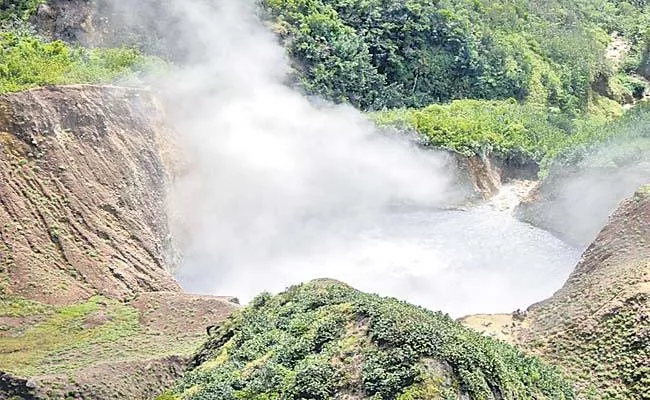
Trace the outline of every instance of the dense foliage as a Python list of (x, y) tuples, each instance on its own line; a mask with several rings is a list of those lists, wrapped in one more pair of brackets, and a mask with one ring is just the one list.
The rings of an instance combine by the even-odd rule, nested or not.
[(45, 0), (0, 0), (0, 20), (16, 18), (21, 19), (26, 19), (29, 15), (33, 13), (39, 5), (45, 2)]
[[(528, 0), (495, 1), (491, 0), (412, 0), (396, 1), (374, 0), (263, 0), (275, 30), (282, 37), (299, 73), (298, 80), (307, 91), (338, 101), (346, 101), (365, 109), (404, 107), (420, 107), (456, 99), (506, 99), (529, 100), (557, 107), (571, 113), (587, 109), (593, 82), (613, 76), (612, 66), (605, 60), (605, 48), (609, 40), (608, 33), (617, 30), (624, 32), (641, 54), (645, 43), (644, 2), (605, 0), (536, 1)], [(639, 69), (640, 60), (628, 70)]]
[(121, 78), (132, 78), (153, 68), (161, 63), (153, 58), (141, 56), (136, 50), (126, 48), (112, 49), (87, 49), (70, 46), (61, 41), (48, 42), (38, 37), (27, 28), (13, 23), (0, 29), (0, 93), (23, 90), (32, 87), (61, 84), (82, 83), (101, 83), (112, 82)]
[(567, 146), (580, 145), (597, 141), (601, 135), (599, 128), (620, 115), (620, 108), (606, 99), (600, 98), (598, 111), (578, 118), (571, 118), (557, 109), (531, 103), (521, 104), (513, 100), (492, 101), (478, 100), (458, 100), (442, 105), (433, 105), (420, 109), (404, 109), (388, 110), (372, 114), (373, 119), (378, 125), (417, 131), (428, 144), (467, 155), (494, 155), (505, 161), (516, 164), (530, 160), (547, 163), (556, 155), (565, 150)]
[(247, 399), (328, 399), (345, 394), (358, 398), (389, 399), (456, 399), (459, 393), (467, 393), (471, 399), (574, 399), (573, 392), (557, 371), (501, 342), (495, 341), (463, 327), (448, 316), (392, 299), (361, 293), (343, 284), (330, 281), (317, 281), (293, 287), (278, 296), (260, 295), (247, 308), (231, 317), (210, 339), (195, 360), (196, 368), (187, 374), (175, 390), (159, 399), (216, 399), (224, 400)]
[(644, 101), (629, 111), (622, 117), (608, 123), (584, 128), (553, 149), (547, 160), (558, 173), (569, 166), (584, 168), (616, 168), (636, 164), (642, 169), (643, 164), (650, 174), (650, 103)]

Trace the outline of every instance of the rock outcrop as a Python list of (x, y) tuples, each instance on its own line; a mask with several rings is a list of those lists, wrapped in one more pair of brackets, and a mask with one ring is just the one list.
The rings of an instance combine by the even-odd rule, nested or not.
[(174, 8), (168, 4), (170, 0), (139, 0), (135, 1), (113, 0), (51, 0), (39, 6), (31, 18), (31, 22), (39, 34), (45, 37), (87, 47), (137, 47), (146, 53), (176, 60), (182, 59), (187, 55), (188, 45), (180, 40), (183, 36), (177, 18), (173, 13)]
[(494, 161), (488, 157), (470, 156), (466, 156), (457, 154), (455, 155), (459, 172), (459, 181), (467, 186), (471, 188), (472, 195), (487, 200), (494, 196), (500, 191), (502, 184), (502, 170), (496, 166)]
[(71, 304), (97, 294), (116, 299), (128, 299), (141, 292), (158, 291), (179, 291), (180, 287), (167, 271), (171, 268), (166, 256), (172, 252), (166, 216), (165, 197), (169, 177), (164, 165), (166, 132), (160, 107), (146, 91), (113, 87), (72, 86), (59, 88), (47, 88), (0, 96), (0, 261), (2, 278), (2, 290), (5, 294), (49, 304)]
[(526, 311), (507, 316), (474, 316), (465, 318), (463, 322), (481, 331), (507, 340), (563, 368), (574, 379), (581, 398), (590, 399), (650, 399), (650, 185), (639, 189), (632, 197), (621, 204), (590, 246), (564, 286), (550, 299), (534, 305)]

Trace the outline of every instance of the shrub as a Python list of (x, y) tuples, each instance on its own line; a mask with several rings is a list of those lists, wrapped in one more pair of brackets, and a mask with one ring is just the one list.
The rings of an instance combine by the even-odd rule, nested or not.
[[(175, 395), (184, 399), (259, 399), (330, 399), (342, 394), (355, 394), (359, 397), (385, 400), (414, 398), (419, 392), (437, 396), (444, 393), (456, 398), (459, 392), (467, 393), (471, 399), (493, 398), (493, 393), (499, 393), (504, 400), (547, 399), (574, 399), (571, 387), (557, 371), (503, 343), (490, 339), (463, 327), (448, 316), (392, 299), (361, 293), (343, 284), (329, 281), (317, 281), (295, 286), (276, 296), (263, 295), (264, 301), (253, 300), (253, 304), (234, 316), (204, 345), (194, 370), (186, 374), (169, 396)], [(304, 350), (297, 353), (292, 350), (298, 342)]]
[(25, 28), (17, 29), (0, 29), (0, 93), (16, 91), (39, 86), (79, 83), (104, 83), (136, 76), (163, 64), (160, 60), (149, 57), (143, 57), (136, 50), (126, 48), (116, 49), (87, 49), (72, 47), (61, 41), (46, 42)]

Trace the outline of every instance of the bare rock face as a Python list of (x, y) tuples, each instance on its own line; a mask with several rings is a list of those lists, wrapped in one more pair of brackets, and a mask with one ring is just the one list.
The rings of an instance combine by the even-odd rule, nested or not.
[(0, 96), (0, 258), (1, 290), (6, 294), (50, 304), (70, 304), (97, 294), (116, 299), (128, 299), (141, 292), (181, 290), (167, 270), (170, 266), (165, 256), (171, 249), (164, 204), (168, 177), (165, 167), (165, 128), (160, 107), (148, 92), (134, 89), (91, 86), (71, 86), (56, 88), (47, 88)]
[(32, 19), (35, 26), (40, 33), (50, 38), (70, 42), (89, 44), (93, 37), (95, 28), (93, 18), (95, 14), (96, 10), (94, 2), (90, 2), (83, 0), (59, 0), (40, 5)]
[(119, 47), (123, 46), (136, 47), (148, 54), (162, 56), (168, 59), (181, 60), (187, 56), (188, 47), (180, 25), (168, 0), (50, 0), (45, 4), (41, 4), (30, 20), (40, 34), (54, 40), (59, 40), (88, 47)]
[(460, 179), (469, 183), (475, 195), (483, 199), (490, 199), (500, 191), (502, 183), (502, 170), (496, 166), (494, 162), (488, 157), (473, 156), (469, 157), (461, 155), (456, 155), (457, 164), (459, 171)]

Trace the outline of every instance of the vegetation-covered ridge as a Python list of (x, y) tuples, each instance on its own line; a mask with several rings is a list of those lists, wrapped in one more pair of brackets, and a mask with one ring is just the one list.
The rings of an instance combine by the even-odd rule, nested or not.
[(371, 118), (380, 126), (394, 127), (418, 132), (426, 143), (467, 155), (494, 155), (508, 161), (534, 160), (542, 165), (542, 173), (546, 174), (550, 168), (562, 168), (587, 162), (613, 166), (645, 159), (650, 152), (650, 105), (646, 102), (640, 102), (632, 109), (622, 114), (618, 107), (610, 107), (606, 99), (601, 99), (607, 106), (601, 108), (601, 112), (572, 119), (561, 113), (536, 104), (520, 104), (512, 100), (496, 101), (458, 100), (446, 105), (433, 105), (420, 109), (401, 109), (384, 111), (371, 114)]
[(110, 83), (118, 81), (135, 81), (138, 77), (164, 65), (160, 59), (143, 55), (133, 48), (85, 48), (60, 41), (50, 41), (36, 34), (26, 19), (42, 1), (12, 2), (0, 2), (0, 93), (13, 92), (41, 86), (84, 83)]
[(374, 0), (259, 0), (265, 7), (267, 19), (284, 44), (295, 68), (295, 82), (307, 92), (338, 102), (348, 102), (364, 110), (380, 112), (371, 116), (382, 125), (392, 125), (417, 131), (432, 145), (469, 155), (495, 155), (508, 160), (533, 160), (547, 165), (560, 153), (582, 148), (602, 139), (602, 128), (623, 114), (622, 104), (631, 104), (643, 98), (650, 75), (648, 22), (650, 18), (650, 5), (639, 1), (591, 0), (546, 1), (516, 0), (501, 1), (485, 0), (409, 0), (397, 2)]
[(342, 283), (326, 280), (320, 280), (292, 287), (277, 296), (262, 294), (255, 298), (247, 308), (233, 315), (218, 328), (194, 360), (195, 369), (188, 373), (173, 391), (158, 399), (326, 399), (335, 398), (362, 399), (456, 399), (461, 392), (473, 399), (574, 399), (572, 389), (558, 371), (502, 342), (495, 341), (463, 327), (446, 315), (421, 308), (393, 299), (360, 292)]
[(281, 36), (298, 71), (297, 78), (304, 90), (337, 101), (347, 101), (363, 109), (418, 107), (459, 99), (513, 99), (550, 105), (571, 113), (586, 110), (593, 90), (617, 97), (610, 83), (620, 88), (621, 84), (631, 85), (630, 78), (615, 76), (616, 68), (605, 56), (611, 32), (620, 32), (632, 47), (621, 68), (625, 75), (644, 71), (647, 63), (647, 35), (648, 5), (639, 1), (595, 0), (542, 1), (520, 0), (499, 1), (489, 0), (410, 0), (395, 2), (376, 0), (263, 0), (275, 31)]

